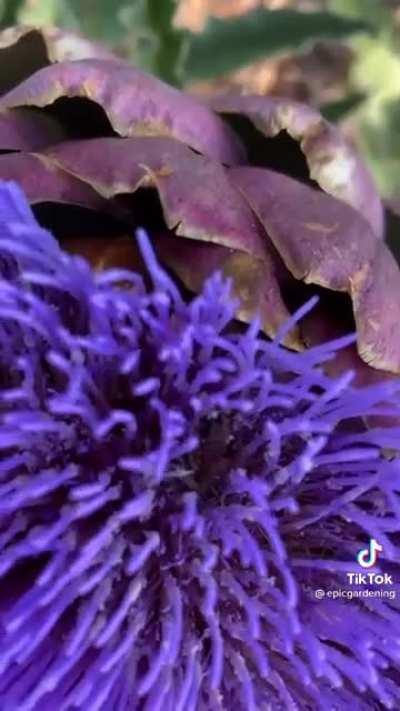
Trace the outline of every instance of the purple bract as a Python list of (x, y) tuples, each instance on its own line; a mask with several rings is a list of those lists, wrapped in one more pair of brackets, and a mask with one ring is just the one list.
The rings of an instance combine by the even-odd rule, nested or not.
[(374, 537), (384, 549), (373, 571), (393, 577), (392, 593), (398, 593), (400, 538), (400, 464), (394, 453), (400, 442), (399, 426), (365, 428), (363, 416), (400, 415), (398, 381), (356, 390), (349, 374), (333, 381), (318, 366), (349, 338), (297, 355), (259, 336), (257, 322), (245, 329), (232, 323), (235, 307), (230, 297), (231, 285), (217, 273), (207, 281), (201, 294), (188, 304), (157, 262), (144, 232), (137, 235), (152, 287), (139, 275), (121, 269), (95, 274), (81, 257), (65, 255), (50, 234), (40, 229), (16, 185), (0, 186), (0, 451), (0, 708), (5, 711), (168, 711), (365, 710), (400, 707), (400, 603), (394, 596), (335, 598), (328, 591), (363, 591), (363, 586), (349, 585), (347, 573), (360, 571), (356, 555)]

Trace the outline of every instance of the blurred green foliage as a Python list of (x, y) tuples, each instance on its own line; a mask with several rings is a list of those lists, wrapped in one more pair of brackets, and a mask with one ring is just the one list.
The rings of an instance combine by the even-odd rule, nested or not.
[(350, 89), (361, 93), (365, 98), (349, 118), (350, 129), (361, 151), (374, 174), (381, 192), (385, 197), (399, 200), (400, 194), (400, 27), (396, 27), (393, 9), (397, 5), (400, 12), (400, 4), (383, 0), (331, 0), (331, 9), (356, 19), (367, 16), (371, 22), (372, 34), (354, 38), (352, 42), (354, 53), (350, 82)]
[(16, 22), (20, 12), (23, 10), (25, 4), (25, 0), (0, 0), (0, 18), (2, 26), (7, 26), (15, 23)]
[(194, 36), (189, 45), (186, 71), (188, 78), (207, 79), (235, 70), (252, 62), (290, 50), (297, 50), (318, 40), (331, 38), (340, 39), (358, 32), (369, 32), (369, 26), (360, 18), (349, 18), (326, 12), (302, 12), (294, 10), (271, 10), (260, 8), (241, 16), (225, 20), (210, 19), (203, 33)]
[(176, 0), (0, 0), (0, 23), (2, 27), (18, 23), (37, 25), (55, 25), (81, 33), (90, 38), (101, 41), (109, 45), (118, 53), (136, 64), (157, 74), (165, 80), (175, 84), (182, 84), (182, 61), (186, 37), (184, 32), (174, 27), (173, 20), (176, 9)]
[(3, 26), (17, 22), (38, 25), (59, 25), (66, 28), (80, 31), (87, 36), (108, 43), (118, 52), (138, 65), (149, 69), (165, 79), (177, 84), (194, 79), (208, 79), (232, 71), (253, 61), (285, 51), (298, 49), (303, 46), (325, 38), (343, 38), (368, 29), (368, 24), (360, 17), (349, 17), (338, 14), (318, 11), (305, 13), (294, 10), (271, 10), (260, 8), (241, 16), (225, 20), (210, 19), (203, 33), (195, 34), (177, 29), (173, 22), (177, 5), (175, 0), (0, 0), (1, 19)]
[(399, 200), (400, 189), (400, 27), (396, 29), (394, 7), (400, 5), (396, 0), (325, 0), (325, 10), (321, 11), (321, 4), (316, 2), (316, 12), (259, 9), (242, 16), (226, 20), (211, 19), (200, 35), (176, 28), (173, 22), (177, 0), (0, 0), (0, 23), (5, 26), (19, 22), (38, 25), (55, 24), (84, 34), (112, 46), (117, 53), (175, 85), (181, 85), (194, 79), (209, 79), (225, 74), (259, 59), (284, 52), (295, 52), (322, 39), (338, 39), (351, 44), (354, 55), (347, 96), (322, 108), (323, 113), (332, 121), (344, 120), (374, 173), (383, 195)]

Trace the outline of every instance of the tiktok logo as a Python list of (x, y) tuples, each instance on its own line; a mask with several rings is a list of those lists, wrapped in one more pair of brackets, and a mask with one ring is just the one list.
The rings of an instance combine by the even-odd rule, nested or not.
[(364, 568), (369, 568), (375, 565), (378, 555), (378, 551), (381, 552), (383, 551), (383, 547), (377, 542), (377, 540), (372, 538), (369, 542), (369, 546), (366, 548), (359, 551), (357, 555), (357, 560), (360, 566)]

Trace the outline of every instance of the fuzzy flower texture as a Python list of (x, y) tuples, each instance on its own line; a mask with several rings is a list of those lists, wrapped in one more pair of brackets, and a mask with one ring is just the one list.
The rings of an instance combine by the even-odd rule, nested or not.
[[(216, 273), (189, 304), (156, 260), (147, 237), (139, 231), (138, 237), (148, 277), (123, 270), (94, 273), (83, 258), (65, 254), (51, 235), (39, 227), (16, 184), (1, 184), (0, 189), (0, 707), (2, 711), (213, 711), (266, 711), (400, 708), (400, 568), (400, 463), (396, 456), (400, 432), (388, 415), (400, 415), (398, 381), (356, 391), (348, 374), (333, 381), (319, 366), (349, 339), (296, 355), (260, 336), (256, 322), (245, 329), (235, 323), (229, 283)], [(386, 595), (365, 595), (366, 585), (350, 584), (347, 573), (361, 571), (356, 555), (373, 537), (384, 548), (372, 570), (393, 580), (367, 588)], [(364, 416), (389, 426), (364, 426)], [(339, 590), (351, 592), (353, 599), (332, 595)]]

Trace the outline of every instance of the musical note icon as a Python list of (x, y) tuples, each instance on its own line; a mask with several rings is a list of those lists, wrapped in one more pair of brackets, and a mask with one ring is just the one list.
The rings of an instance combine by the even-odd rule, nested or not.
[(369, 568), (375, 565), (378, 555), (378, 551), (381, 552), (383, 551), (383, 547), (377, 542), (377, 539), (370, 539), (368, 547), (359, 551), (357, 555), (357, 560), (360, 566), (364, 568)]

